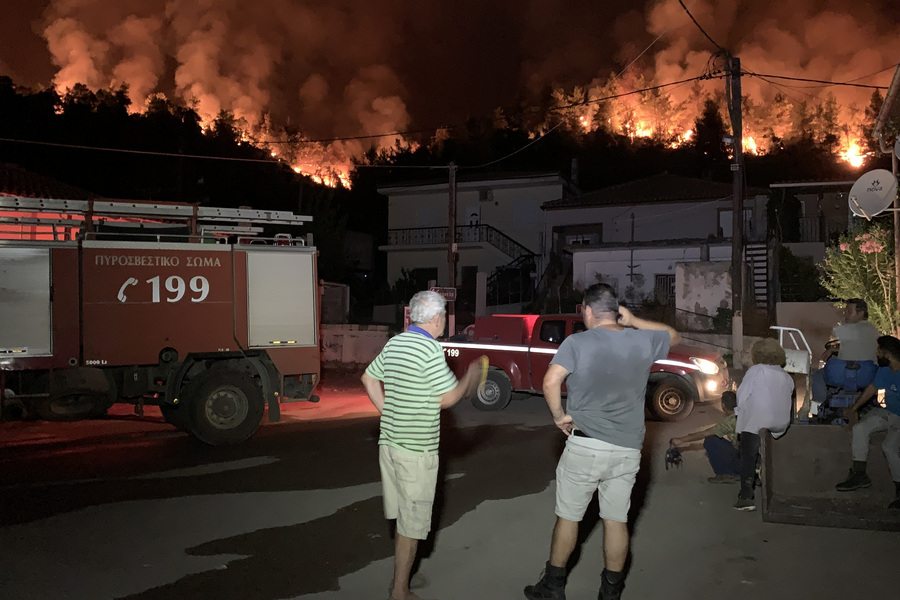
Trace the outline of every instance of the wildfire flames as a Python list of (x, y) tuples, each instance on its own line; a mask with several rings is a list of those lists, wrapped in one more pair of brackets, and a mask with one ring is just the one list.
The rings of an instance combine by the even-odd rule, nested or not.
[[(385, 133), (409, 130), (408, 102), (434, 100), (434, 91), (416, 96), (408, 91), (441, 72), (443, 64), (430, 64), (426, 75), (394, 72), (422, 56), (435, 58), (424, 46), (445, 33), (446, 20), (429, 0), (418, 3), (259, 0), (240, 4), (228, 0), (123, 0), (113, 3), (96, 0), (50, 0), (42, 32), (57, 70), (53, 83), (61, 92), (80, 82), (95, 90), (127, 84), (133, 108), (141, 111), (150, 97), (163, 92), (192, 106), (208, 126), (222, 110), (232, 113), (240, 125), (242, 140), (265, 149), (296, 171), (327, 185), (348, 185), (352, 163), (370, 149), (390, 149), (398, 139)], [(861, 3), (850, 0), (795, 0), (790, 3), (753, 3), (736, 0), (692, 0), (689, 8), (710, 36), (739, 56), (748, 75), (743, 78), (743, 148), (747, 153), (765, 154), (783, 142), (805, 134), (829, 144), (843, 160), (858, 168), (866, 161), (862, 136), (872, 89), (817, 86), (751, 76), (755, 73), (887, 86), (900, 48), (889, 0)], [(615, 64), (628, 66), (618, 78), (599, 75), (614, 65), (601, 63), (589, 40), (573, 35), (561, 40), (545, 34), (546, 15), (569, 11), (562, 0), (546, 0), (542, 11), (523, 11), (518, 3), (486, 3), (482, 17), (494, 27), (518, 27), (522, 46), (536, 53), (522, 56), (520, 83), (537, 96), (549, 86), (560, 114), (574, 132), (587, 133), (602, 127), (636, 141), (647, 138), (674, 148), (690, 142), (705, 100), (713, 97), (724, 108), (722, 70), (711, 61), (712, 47), (686, 15), (678, 0), (645, 0), (644, 11), (620, 9), (605, 21), (606, 37), (615, 49)], [(715, 78), (624, 96), (620, 94), (693, 78), (703, 73)], [(310, 139), (358, 138), (350, 141), (314, 142)], [(470, 81), (469, 88), (492, 88), (484, 82)], [(495, 100), (500, 105), (517, 91), (511, 90)], [(584, 19), (604, 20), (603, 10)], [(566, 66), (578, 74), (560, 78)], [(529, 134), (550, 130), (550, 121)], [(447, 44), (473, 39), (463, 35)]]

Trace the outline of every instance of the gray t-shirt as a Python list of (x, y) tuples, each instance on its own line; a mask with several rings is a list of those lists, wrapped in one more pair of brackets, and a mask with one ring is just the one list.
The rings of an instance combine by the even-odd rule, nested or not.
[(670, 339), (667, 331), (626, 329), (619, 331), (597, 327), (570, 336), (563, 341), (550, 364), (557, 364), (571, 373), (566, 380), (567, 391), (566, 412), (572, 416), (574, 424), (589, 436), (621, 447), (641, 449), (645, 432), (644, 417), (645, 397), (649, 373), (654, 361), (667, 357)]

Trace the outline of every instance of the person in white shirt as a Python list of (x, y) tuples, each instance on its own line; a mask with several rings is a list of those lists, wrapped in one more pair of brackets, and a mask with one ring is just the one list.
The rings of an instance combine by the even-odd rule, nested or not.
[[(843, 313), (844, 323), (834, 328), (832, 338), (839, 341), (839, 348), (837, 354), (839, 360), (858, 362), (870, 361), (874, 364), (877, 352), (877, 339), (882, 335), (873, 324), (868, 321), (868, 309), (867, 304), (863, 299), (855, 298), (846, 301)], [(819, 405), (825, 402), (827, 393), (825, 369), (821, 369), (812, 374), (811, 381), (812, 400), (815, 404), (811, 412), (816, 412)], [(822, 356), (820, 361), (828, 361), (834, 354), (834, 350), (829, 346)]]
[(741, 487), (735, 509), (745, 511), (755, 510), (754, 491), (760, 444), (759, 430), (768, 429), (776, 439), (784, 434), (790, 423), (793, 401), (791, 397), (794, 389), (793, 378), (782, 368), (786, 363), (786, 354), (775, 339), (764, 339), (756, 342), (751, 349), (752, 366), (747, 370), (737, 391), (736, 428), (739, 438), (741, 461)]

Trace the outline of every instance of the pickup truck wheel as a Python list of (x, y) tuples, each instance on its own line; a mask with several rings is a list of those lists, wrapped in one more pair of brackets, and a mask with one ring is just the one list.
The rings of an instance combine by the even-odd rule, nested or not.
[(488, 373), (483, 387), (475, 392), (472, 398), (472, 402), (475, 407), (481, 410), (488, 411), (498, 411), (504, 409), (509, 403), (511, 399), (511, 383), (505, 372), (495, 369), (491, 369)]
[(650, 411), (654, 417), (662, 421), (674, 422), (682, 420), (691, 414), (694, 402), (692, 391), (684, 381), (672, 378), (667, 378), (661, 380), (654, 385), (650, 397)]
[(265, 403), (261, 388), (248, 375), (218, 370), (204, 373), (189, 383), (182, 392), (182, 399), (186, 404), (177, 409), (187, 409), (187, 431), (203, 442), (212, 445), (227, 445), (240, 443), (253, 435), (261, 422), (265, 409)]

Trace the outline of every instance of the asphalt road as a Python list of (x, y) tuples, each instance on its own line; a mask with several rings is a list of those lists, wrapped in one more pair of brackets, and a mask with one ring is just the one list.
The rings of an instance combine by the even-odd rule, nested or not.
[[(358, 386), (321, 388), (321, 403), (287, 406), (283, 423), (264, 425), (252, 440), (238, 447), (208, 448), (171, 429), (156, 413), (139, 420), (122, 409), (102, 420), (69, 424), (0, 423), (0, 598), (46, 600), (167, 599), (253, 600), (383, 598), (391, 575), (392, 540), (382, 513), (377, 458), (377, 416)], [(667, 471), (662, 467), (666, 439), (713, 423), (721, 415), (715, 407), (702, 406), (683, 424), (648, 423), (645, 459), (632, 504), (633, 556), (624, 599), (891, 598), (900, 590), (900, 572), (896, 568), (900, 537), (893, 533), (763, 524), (759, 514), (731, 510), (737, 487), (705, 484), (710, 471), (701, 452), (689, 453), (681, 470)], [(521, 598), (522, 586), (535, 582), (546, 559), (553, 520), (554, 467), (563, 443), (541, 397), (524, 397), (499, 413), (483, 413), (464, 402), (444, 415), (441, 452), (443, 475), (432, 536), (420, 568), (431, 583), (419, 592), (424, 598)], [(569, 579), (568, 598), (596, 598), (602, 561), (601, 529), (592, 515), (582, 524), (582, 544)]]

